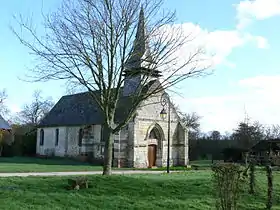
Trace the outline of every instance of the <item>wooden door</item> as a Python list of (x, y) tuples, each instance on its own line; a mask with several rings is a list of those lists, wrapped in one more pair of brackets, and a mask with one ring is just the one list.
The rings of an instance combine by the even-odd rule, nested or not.
[(149, 168), (151, 168), (156, 165), (156, 145), (149, 145), (148, 148), (148, 156)]

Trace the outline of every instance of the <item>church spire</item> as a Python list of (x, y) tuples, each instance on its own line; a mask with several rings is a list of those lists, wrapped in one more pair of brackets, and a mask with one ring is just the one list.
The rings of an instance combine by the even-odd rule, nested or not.
[(138, 47), (140, 51), (140, 47), (142, 46), (142, 51), (144, 46), (144, 50), (147, 46), (146, 42), (146, 32), (145, 23), (144, 10), (142, 5), (141, 7), (139, 16), (139, 20), (136, 34), (135, 43), (134, 42), (135, 47)]
[(151, 62), (152, 60), (151, 58), (149, 46), (147, 34), (145, 22), (144, 8), (141, 5), (138, 22), (136, 34), (131, 54), (126, 63), (127, 68), (132, 69), (138, 69), (144, 66), (144, 62)]
[(161, 76), (159, 71), (152, 68), (151, 69), (153, 61), (150, 51), (148, 39), (145, 22), (144, 8), (141, 6), (135, 38), (131, 52), (125, 64), (125, 69), (122, 75), (125, 77), (123, 95), (126, 96), (130, 95), (136, 91), (141, 83), (141, 82), (144, 77), (148, 78), (147, 80), (145, 79), (146, 82), (152, 80)]

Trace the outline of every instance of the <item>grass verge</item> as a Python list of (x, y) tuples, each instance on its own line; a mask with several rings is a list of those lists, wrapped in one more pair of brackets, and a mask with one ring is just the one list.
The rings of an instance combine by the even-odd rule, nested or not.
[[(128, 175), (124, 176), (116, 175), (108, 177), (102, 176), (89, 176), (90, 184), (90, 188), (78, 191), (69, 191), (65, 190), (68, 177), (50, 177), (4, 178), (0, 178), (0, 186), (1, 196), (0, 209), (65, 209), (148, 209), (191, 209), (196, 210), (213, 209), (215, 201), (212, 195), (213, 191), (211, 181), (211, 172), (207, 170), (201, 171), (191, 171), (183, 173), (152, 175)], [(253, 196), (248, 194), (246, 190), (242, 194), (239, 206), (239, 209), (252, 210), (265, 209), (266, 191), (265, 185), (266, 181), (265, 173), (257, 172), (257, 195)], [(275, 185), (274, 198), (274, 209), (280, 209), (280, 173), (274, 171), (274, 181)]]

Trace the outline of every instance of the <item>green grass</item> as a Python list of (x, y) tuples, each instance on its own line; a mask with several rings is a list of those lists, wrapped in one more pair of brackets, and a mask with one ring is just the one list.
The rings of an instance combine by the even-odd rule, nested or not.
[[(79, 171), (97, 171), (102, 170), (102, 166), (91, 165), (91, 164), (64, 158), (55, 158), (47, 159), (27, 157), (16, 157), (8, 158), (0, 157), (0, 173), (9, 172), (13, 173), (14, 172), (56, 172)], [(115, 170), (149, 170), (162, 171), (166, 170), (166, 167), (162, 167), (153, 169), (145, 168), (141, 169), (137, 168), (122, 168), (120, 169), (116, 168), (112, 168)], [(186, 167), (171, 167), (170, 170), (186, 170)]]
[[(191, 164), (192, 168), (196, 168), (200, 170), (204, 169), (205, 170), (209, 170), (211, 168), (212, 162), (211, 160), (192, 160), (194, 161), (190, 161), (190, 166)], [(223, 162), (223, 160), (214, 160), (213, 163), (219, 163)]]
[[(183, 173), (155, 175), (133, 175), (119, 176), (115, 175), (110, 177), (96, 176), (89, 176), (90, 184), (90, 188), (78, 191), (68, 191), (64, 188), (67, 184), (68, 177), (50, 177), (4, 178), (0, 178), (0, 209), (18, 210), (31, 209), (104, 209), (108, 210), (113, 209), (182, 209), (200, 210), (214, 209), (215, 200), (212, 195), (213, 191), (211, 183), (211, 172), (207, 170), (201, 171), (191, 171)], [(253, 210), (264, 209), (266, 198), (266, 191), (265, 186), (266, 178), (264, 172), (257, 172), (257, 185), (258, 193), (256, 196), (248, 195), (245, 190), (242, 195), (239, 206), (240, 210)], [(274, 196), (274, 209), (280, 209), (280, 173), (274, 172), (275, 193)]]
[(7, 172), (45, 172), (76, 171), (91, 171), (102, 170), (102, 166), (96, 166), (81, 162), (73, 160), (61, 158), (43, 159), (39, 158), (21, 157), (6, 158), (0, 157), (0, 173)]

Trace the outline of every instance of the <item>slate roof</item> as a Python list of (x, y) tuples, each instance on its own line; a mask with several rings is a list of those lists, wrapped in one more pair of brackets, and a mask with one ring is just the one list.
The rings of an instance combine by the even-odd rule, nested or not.
[[(48, 114), (42, 120), (39, 125), (40, 127), (51, 126), (67, 126), (97, 124), (101, 124), (105, 121), (101, 110), (98, 105), (93, 99), (89, 92), (82, 93), (71, 95), (67, 95), (62, 97)], [(122, 101), (124, 100), (119, 100)]]
[(8, 130), (11, 129), (11, 128), (8, 122), (4, 120), (4, 119), (0, 114), (0, 129), (4, 129)]
[[(97, 103), (93, 99), (89, 92), (84, 92), (76, 94), (63, 96), (56, 104), (52, 109), (42, 120), (39, 125), (39, 127), (44, 127), (67, 126), (83, 125), (98, 124), (104, 124), (104, 117), (102, 112)], [(126, 117), (129, 110), (132, 104), (132, 98), (128, 96), (121, 96), (118, 102), (115, 117), (115, 122), (117, 123), (121, 121)], [(155, 80), (146, 85), (150, 88), (144, 88), (144, 92), (148, 90), (151, 90), (156, 87), (160, 84), (158, 80)]]

